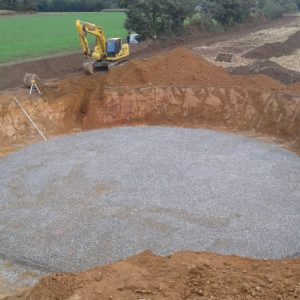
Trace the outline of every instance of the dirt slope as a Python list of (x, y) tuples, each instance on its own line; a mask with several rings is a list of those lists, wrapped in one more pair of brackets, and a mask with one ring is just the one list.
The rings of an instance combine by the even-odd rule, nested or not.
[(262, 299), (266, 300), (300, 299), (300, 260), (261, 261), (231, 256), (222, 256), (205, 253), (182, 252), (166, 257), (158, 257), (147, 251), (138, 255), (112, 265), (101, 267), (85, 272), (77, 274), (66, 274), (49, 276), (41, 280), (39, 284), (30, 290), (12, 297), (5, 298), (11, 300), (42, 300), (60, 300), (64, 299), (75, 300), (124, 299), (128, 300), (147, 299), (167, 299), (171, 300), (186, 299), (244, 299)]
[(234, 68), (228, 68), (229, 72), (234, 75), (246, 75), (263, 74), (272, 78), (279, 81), (284, 84), (293, 84), (300, 81), (300, 73), (292, 70), (287, 69), (276, 63), (272, 61), (268, 60), (257, 60), (247, 65)]
[(272, 57), (277, 57), (289, 55), (293, 53), (296, 50), (300, 48), (300, 31), (299, 31), (289, 37), (287, 41), (283, 42), (268, 43), (260, 47), (258, 47), (246, 53), (243, 57), (253, 59), (268, 59)]

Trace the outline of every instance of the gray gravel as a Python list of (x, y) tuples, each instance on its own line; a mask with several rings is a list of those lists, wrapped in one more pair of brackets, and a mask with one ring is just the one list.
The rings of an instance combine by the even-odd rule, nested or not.
[(11, 294), (15, 294), (17, 288), (32, 286), (38, 283), (39, 279), (44, 276), (49, 275), (45, 272), (40, 271), (25, 265), (15, 263), (10, 261), (4, 260), (0, 258), (0, 300), (2, 295), (7, 293)]
[(128, 127), (93, 131), (56, 139), (31, 146), (0, 161), (0, 257), (46, 271), (77, 271), (125, 258), (147, 249), (162, 255), (181, 250), (209, 251), (261, 258), (280, 258), (300, 254), (300, 158), (276, 145), (265, 143), (245, 137), (206, 130), (157, 127)]

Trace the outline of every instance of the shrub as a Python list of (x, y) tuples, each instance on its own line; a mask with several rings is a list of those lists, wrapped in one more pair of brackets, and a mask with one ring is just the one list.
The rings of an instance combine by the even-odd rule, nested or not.
[(223, 28), (221, 24), (210, 16), (205, 14), (201, 12), (198, 12), (191, 17), (188, 22), (188, 26), (195, 26), (199, 28), (204, 31), (211, 32), (218, 32), (223, 30)]
[(267, 0), (266, 1), (262, 9), (263, 13), (266, 17), (270, 19), (274, 19), (282, 16), (284, 12), (284, 7), (280, 5), (277, 1)]
[(291, 0), (287, 0), (285, 1), (284, 1), (283, 5), (285, 12), (293, 12), (298, 11), (298, 7), (295, 1)]
[(254, 3), (250, 0), (224, 0), (220, 1), (212, 0), (200, 0), (199, 6), (202, 12), (206, 14), (211, 16), (220, 23), (229, 26), (235, 23), (241, 23), (250, 16), (250, 13)]
[(250, 18), (254, 23), (256, 23), (261, 22), (261, 21), (266, 19), (266, 17), (261, 10), (257, 9), (257, 10), (251, 13)]
[(300, 10), (300, 0), (295, 0), (295, 2), (297, 6), (298, 10)]

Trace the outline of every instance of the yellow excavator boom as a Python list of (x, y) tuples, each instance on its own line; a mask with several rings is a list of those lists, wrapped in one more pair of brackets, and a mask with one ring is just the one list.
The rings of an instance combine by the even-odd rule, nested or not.
[[(81, 43), (83, 50), (84, 54), (87, 56), (92, 56), (93, 59), (103, 59), (106, 55), (106, 37), (104, 32), (101, 27), (94, 24), (89, 23), (78, 20), (77, 19), (76, 24), (77, 30), (79, 34)], [(89, 47), (87, 36), (87, 34), (95, 35), (96, 39), (96, 45), (94, 51), (92, 51)]]

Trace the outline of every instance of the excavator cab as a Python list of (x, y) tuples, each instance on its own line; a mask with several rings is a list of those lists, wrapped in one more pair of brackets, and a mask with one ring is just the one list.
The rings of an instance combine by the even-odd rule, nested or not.
[(120, 38), (112, 38), (107, 40), (107, 57), (116, 57), (119, 52), (121, 51), (122, 47), (122, 42)]

